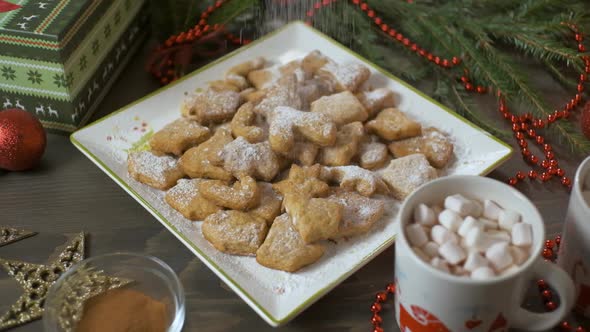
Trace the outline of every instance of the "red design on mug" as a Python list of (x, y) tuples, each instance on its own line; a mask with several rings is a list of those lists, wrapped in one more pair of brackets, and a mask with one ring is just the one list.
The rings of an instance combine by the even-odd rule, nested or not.
[(21, 8), (21, 6), (2, 0), (0, 0), (0, 13), (8, 12), (14, 10)]
[(400, 328), (401, 332), (450, 332), (450, 330), (436, 317), (424, 309), (414, 305), (410, 306), (412, 314), (407, 311), (404, 306), (400, 303), (399, 313), (400, 311)]
[(503, 313), (500, 313), (490, 327), (491, 328), (487, 331), (490, 332), (507, 332), (508, 330), (507, 326), (508, 324), (507, 320), (506, 320), (502, 314)]
[(482, 320), (481, 320), (472, 319), (465, 322), (465, 327), (470, 330), (471, 330), (477, 327), (482, 324)]

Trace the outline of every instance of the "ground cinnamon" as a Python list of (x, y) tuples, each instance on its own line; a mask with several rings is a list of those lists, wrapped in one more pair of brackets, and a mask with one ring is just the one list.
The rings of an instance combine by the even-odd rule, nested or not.
[(84, 312), (82, 318), (78, 324), (76, 332), (102, 332), (106, 331), (113, 332), (165, 332), (170, 324), (170, 318), (167, 314), (165, 304), (137, 291), (129, 289), (114, 289), (90, 299), (84, 304)]

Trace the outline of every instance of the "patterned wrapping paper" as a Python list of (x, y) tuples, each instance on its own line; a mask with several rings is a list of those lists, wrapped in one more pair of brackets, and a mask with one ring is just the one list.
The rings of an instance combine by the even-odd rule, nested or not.
[(146, 18), (145, 0), (7, 0), (0, 0), (5, 5), (0, 7), (0, 109), (11, 108), (21, 108), (35, 114), (47, 129), (72, 132), (88, 120), (145, 35)]

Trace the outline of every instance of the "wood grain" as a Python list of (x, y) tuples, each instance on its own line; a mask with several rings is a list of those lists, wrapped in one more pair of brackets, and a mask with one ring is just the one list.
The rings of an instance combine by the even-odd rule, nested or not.
[[(37, 236), (0, 248), (0, 257), (39, 262), (45, 261), (56, 247), (67, 240), (62, 234), (84, 231), (88, 234), (88, 256), (119, 251), (131, 251), (149, 254), (161, 258), (173, 268), (180, 277), (185, 288), (187, 301), (185, 331), (273, 331), (267, 324), (145, 210), (84, 156), (74, 148), (67, 136), (49, 135), (48, 147), (41, 166), (34, 171), (23, 173), (0, 173), (0, 224), (26, 228), (39, 232)], [(285, 331), (340, 331), (358, 332), (370, 330), (370, 313), (368, 309), (376, 293), (393, 279), (394, 247), (391, 247), (280, 330)], [(158, 86), (142, 69), (148, 50), (147, 45), (136, 57), (113, 87), (93, 118), (97, 119), (155, 90)], [(547, 185), (526, 184), (518, 186), (537, 206), (545, 218), (549, 237), (559, 233), (566, 212), (569, 194), (555, 181)], [(20, 294), (17, 284), (8, 278), (4, 272), (0, 272), (0, 311), (4, 311)], [(516, 152), (515, 157), (489, 176), (502, 180), (527, 166)], [(539, 80), (555, 105), (564, 101), (567, 95), (547, 77), (539, 76)], [(563, 161), (561, 166), (572, 176), (581, 159), (557, 148), (556, 153)], [(391, 301), (384, 308), (384, 331), (400, 331), (394, 323)], [(482, 98), (482, 110), (489, 110), (489, 121), (499, 121), (494, 100)], [(34, 322), (13, 331), (42, 331), (42, 322)], [(534, 291), (526, 301), (532, 303), (540, 301)]]

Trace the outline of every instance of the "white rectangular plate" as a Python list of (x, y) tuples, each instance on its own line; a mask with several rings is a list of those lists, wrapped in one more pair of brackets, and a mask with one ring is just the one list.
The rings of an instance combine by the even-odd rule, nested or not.
[(285, 63), (317, 49), (340, 63), (352, 61), (367, 64), (373, 74), (369, 83), (374, 87), (387, 87), (399, 94), (400, 108), (425, 125), (432, 125), (447, 132), (454, 140), (456, 157), (446, 174), (486, 174), (506, 160), (512, 152), (511, 148), (416, 90), (404, 82), (381, 69), (319, 32), (299, 22), (295, 22), (272, 34), (234, 52), (189, 75), (180, 81), (159, 90), (73, 134), (70, 139), (78, 148), (151, 213), (261, 316), (271, 325), (278, 326), (286, 323), (380, 253), (394, 242), (396, 209), (392, 209), (368, 234), (335, 244), (329, 244), (325, 255), (316, 263), (296, 273), (289, 273), (268, 269), (256, 263), (255, 258), (228, 255), (215, 250), (203, 237), (200, 230), (200, 223), (187, 220), (165, 203), (163, 193), (135, 181), (128, 176), (126, 163), (127, 151), (145, 142), (151, 131), (156, 131), (179, 116), (179, 107), (185, 92), (205, 87), (207, 82), (222, 78), (225, 72), (232, 66), (258, 56), (263, 56), (275, 62)]

